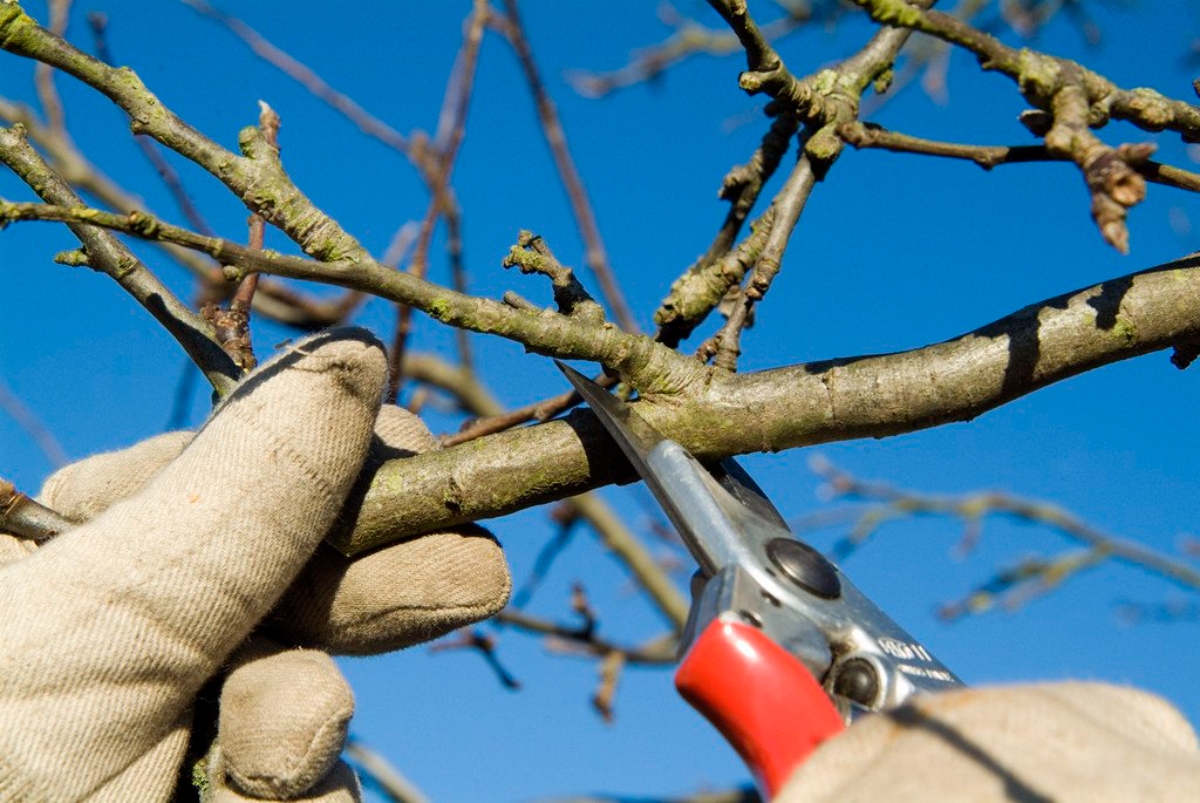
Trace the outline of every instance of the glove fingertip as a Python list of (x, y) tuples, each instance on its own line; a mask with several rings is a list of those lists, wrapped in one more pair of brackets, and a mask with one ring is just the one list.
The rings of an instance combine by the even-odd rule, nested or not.
[(240, 653), (225, 682), (221, 697), (218, 737), (228, 778), (238, 790), (261, 799), (293, 799), (314, 787), (337, 762), (345, 742), (354, 705), (352, 692), (329, 655), (315, 650), (290, 650), (261, 638)]
[(178, 431), (152, 437), (126, 449), (94, 455), (62, 468), (47, 478), (38, 497), (41, 502), (73, 522), (83, 522), (95, 517), (117, 502), (135, 494), (181, 453), (194, 436), (192, 432)]
[(439, 637), (455, 629), (493, 616), (507, 604), (512, 589), (511, 576), (500, 544), (482, 527), (468, 525), (451, 532), (431, 533), (349, 560), (329, 549), (321, 549), (277, 609), (271, 627), (294, 643), (317, 644), (331, 653), (345, 655), (372, 655), (397, 650)]

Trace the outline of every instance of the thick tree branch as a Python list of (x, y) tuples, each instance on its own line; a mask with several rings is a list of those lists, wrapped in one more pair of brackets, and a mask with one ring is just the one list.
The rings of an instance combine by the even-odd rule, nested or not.
[[(882, 437), (969, 419), (1049, 384), (1107, 364), (1165, 348), (1200, 333), (1200, 255), (1191, 257), (1041, 302), (958, 338), (906, 352), (805, 364), (758, 373), (736, 375), (706, 370), (694, 396), (662, 395), (637, 403), (640, 412), (662, 431), (706, 459), (865, 437)], [(462, 446), (383, 465), (377, 475), (357, 526), (361, 541), (348, 548), (365, 548), (381, 543), (381, 539), (507, 513), (609, 483), (633, 480), (633, 474), (601, 426), (587, 411), (577, 411), (567, 419), (478, 439)]]
[[(468, 297), (365, 260), (327, 263), (254, 251), (233, 243), (200, 236), (137, 213), (125, 217), (88, 209), (29, 204), (0, 204), (0, 220), (49, 219), (112, 227), (141, 237), (166, 239), (204, 250), (228, 265), (232, 276), (255, 270), (362, 289), (425, 309), (442, 322), (514, 339), (539, 352), (599, 362), (620, 372), (641, 394), (640, 410), (659, 429), (705, 459), (863, 437), (881, 437), (971, 418), (1029, 392), (1093, 368), (1200, 337), (1200, 256), (1193, 256), (1042, 302), (959, 338), (908, 352), (850, 358), (737, 376), (705, 367), (643, 336), (631, 336), (608, 324), (594, 325), (548, 311), (533, 313), (486, 299)], [(633, 477), (627, 465), (590, 414), (578, 412), (565, 420), (482, 438), (450, 449), (384, 465), (365, 504), (353, 551), (379, 545), (379, 540), (499, 515)]]
[[(597, 495), (586, 493), (563, 501), (570, 515), (581, 517), (593, 529), (603, 543), (629, 570), (638, 584), (659, 609), (677, 632), (681, 631), (687, 619), (689, 604), (675, 584), (642, 542), (621, 520), (606, 502)], [(405, 373), (411, 377), (450, 392), (471, 412), (480, 416), (497, 417), (503, 412), (503, 407), (475, 378), (472, 372), (449, 364), (430, 355), (417, 355), (408, 353), (404, 366)]]

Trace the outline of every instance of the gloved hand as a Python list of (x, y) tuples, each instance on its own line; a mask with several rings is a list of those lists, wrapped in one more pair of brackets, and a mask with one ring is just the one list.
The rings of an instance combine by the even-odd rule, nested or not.
[(874, 803), (878, 801), (937, 803), (1087, 803), (1200, 800), (1200, 750), (1195, 732), (1179, 712), (1157, 696), (1129, 688), (1089, 683), (1062, 683), (962, 690), (918, 697), (895, 710), (862, 718), (842, 734), (824, 743), (793, 775), (773, 803)]
[(327, 652), (369, 654), (399, 649), (493, 614), (506, 603), (511, 583), (500, 548), (478, 527), (422, 536), (349, 560), (322, 543), (361, 474), (373, 473), (372, 463), (431, 448), (434, 440), (415, 417), (397, 408), (378, 409), (387, 365), (380, 344), (364, 331), (346, 330), (302, 340), (246, 378), (196, 434), (174, 433), (69, 466), (48, 479), (41, 500), (81, 525), (35, 550), (29, 542), (0, 535), (0, 678), (0, 800), (165, 800), (171, 795), (189, 738), (194, 699), (206, 681), (226, 670), (220, 696), (219, 736), (208, 767), (214, 800), (287, 799), (354, 802), (360, 795), (353, 773), (338, 760), (353, 708), (351, 692)]

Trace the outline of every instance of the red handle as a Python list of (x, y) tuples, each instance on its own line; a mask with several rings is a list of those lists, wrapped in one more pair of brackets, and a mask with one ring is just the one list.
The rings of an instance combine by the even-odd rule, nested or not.
[(675, 676), (676, 687), (683, 698), (704, 716), (726, 737), (755, 775), (767, 798), (773, 798), (795, 769), (822, 741), (844, 730), (844, 724), (831, 700), (802, 663), (757, 629), (737, 623), (713, 621), (694, 643)]

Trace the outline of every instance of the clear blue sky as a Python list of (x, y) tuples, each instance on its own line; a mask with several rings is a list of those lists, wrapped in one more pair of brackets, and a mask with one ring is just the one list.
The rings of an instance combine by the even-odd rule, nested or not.
[[(777, 281), (744, 345), (743, 370), (919, 346), (976, 328), (1029, 303), (1164, 261), (1194, 249), (1195, 202), (1179, 191), (1154, 186), (1131, 216), (1132, 255), (1122, 258), (1099, 241), (1079, 175), (1065, 165), (1015, 166), (986, 173), (968, 164), (849, 150), (812, 197)], [(744, 783), (748, 777), (733, 752), (674, 695), (669, 670), (628, 671), (617, 699), (617, 722), (607, 727), (588, 707), (597, 669), (591, 662), (547, 653), (535, 638), (505, 632), (499, 653), (524, 689), (506, 693), (477, 656), (416, 648), (398, 655), (342, 662), (360, 700), (353, 731), (389, 757), (436, 801), (524, 801), (576, 794), (667, 795)], [(610, 69), (667, 34), (651, 3), (529, 3), (524, 10), (532, 42), (592, 197), (613, 263), (644, 327), (671, 282), (707, 245), (726, 209), (715, 195), (725, 170), (748, 157), (764, 127), (735, 83), (742, 59), (696, 58), (661, 80), (599, 101), (580, 99), (561, 78), (567, 68)], [(1168, 550), (1196, 527), (1197, 369), (1180, 373), (1159, 353), (1064, 382), (967, 423), (901, 437), (820, 447), (821, 454), (859, 475), (931, 491), (995, 489), (1056, 501), (1108, 532)], [(961, 530), (952, 522), (926, 521), (892, 527), (844, 566), (859, 585), (970, 684), (1072, 678), (1131, 683), (1163, 694), (1200, 722), (1200, 701), (1189, 683), (1200, 671), (1195, 622), (1123, 626), (1114, 615), (1115, 602), (1180, 600), (1184, 593), (1132, 569), (1104, 567), (1021, 610), (945, 625), (934, 617), (936, 603), (958, 597), (1006, 562), (1065, 545), (1047, 530), (995, 522), (966, 560), (950, 554)], [(36, 412), (74, 458), (129, 444), (163, 429), (184, 364), (181, 353), (140, 308), (103, 276), (50, 263), (54, 252), (74, 246), (67, 230), (29, 223), (0, 233), (4, 292), (0, 306), (0, 377)], [(90, 49), (83, 13), (94, 8), (109, 13), (111, 47), (176, 113), (229, 148), (265, 98), (282, 114), (284, 160), (300, 187), (378, 254), (400, 222), (423, 215), (427, 197), (408, 163), (357, 131), (218, 27), (177, 3), (91, 0), (77, 4), (68, 38)], [(471, 291), (497, 298), (506, 288), (548, 302), (547, 287), (499, 267), (520, 227), (541, 232), (565, 263), (580, 264), (583, 250), (513, 57), (501, 39), (487, 37), (455, 186), (464, 208)], [(432, 128), (469, 3), (301, 3), (262, 0), (226, 6), (401, 131)], [(1197, 17), (1165, 2), (1119, 10), (1091, 2), (1104, 40), (1091, 52), (1065, 20), (1053, 23), (1036, 46), (1086, 62), (1125, 86), (1150, 85), (1179, 98), (1191, 96), (1188, 52)], [(1015, 119), (1024, 106), (1011, 83), (954, 55), (945, 106), (911, 86), (874, 119), (907, 133), (976, 143), (1021, 144), (1033, 141)], [(570, 584), (584, 579), (606, 635), (631, 642), (656, 635), (664, 625), (588, 532), (579, 532), (529, 607), (538, 614), (567, 621)], [(133, 144), (120, 112), (71, 79), (59, 79), (73, 133), (85, 152), (155, 210), (178, 221), (178, 212)], [(564, 381), (548, 363), (507, 342), (475, 337), (482, 374), (504, 401), (515, 406), (562, 390)], [(788, 517), (822, 509), (804, 450), (745, 460)], [(813, 28), (781, 47), (791, 69), (802, 75), (854, 50), (869, 31), (853, 19), (832, 32)], [(542, 509), (492, 522), (520, 583), (552, 530)], [(0, 474), (34, 490), (52, 468), (24, 431), (0, 413)], [(243, 237), (246, 211), (204, 172), (177, 161), (200, 207), (224, 236)], [(642, 532), (648, 532), (650, 496), (638, 488), (604, 491)], [(30, 63), (2, 54), (0, 72), (6, 94), (32, 100)], [(453, 335), (420, 318), (414, 347), (452, 355)], [(185, 272), (143, 247), (140, 252), (180, 294), (191, 293)], [(375, 301), (357, 319), (387, 338), (394, 313)], [(263, 323), (254, 329), (260, 355), (290, 333)], [(1168, 163), (1192, 164), (1177, 140), (1163, 135), (1161, 155)], [(1124, 125), (1103, 132), (1110, 141), (1155, 139)], [(23, 201), (30, 192), (4, 174), (0, 194)], [(703, 3), (681, 0), (679, 10), (719, 24)], [(191, 423), (204, 416), (204, 392), (196, 390)], [(840, 533), (822, 531), (814, 541), (827, 548)], [(436, 430), (457, 425), (444, 416), (431, 419)], [(449, 281), (439, 260), (431, 278)]]

